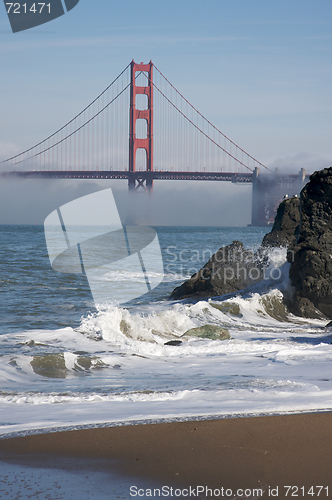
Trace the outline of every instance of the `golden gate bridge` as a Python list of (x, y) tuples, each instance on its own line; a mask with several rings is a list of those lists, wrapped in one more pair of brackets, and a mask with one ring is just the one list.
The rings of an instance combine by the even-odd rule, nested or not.
[(93, 179), (126, 179), (130, 190), (141, 188), (151, 192), (154, 180), (190, 180), (229, 181), (235, 183), (253, 183), (252, 225), (266, 225), (273, 219), (278, 202), (286, 193), (290, 195), (297, 194), (305, 181), (306, 175), (303, 169), (296, 175), (281, 175), (272, 171), (226, 136), (195, 108), (170, 82), (152, 62), (145, 64), (132, 61), (95, 99), (78, 114), (50, 136), (24, 151), (5, 160), (7, 171), (1, 175), (30, 178)]

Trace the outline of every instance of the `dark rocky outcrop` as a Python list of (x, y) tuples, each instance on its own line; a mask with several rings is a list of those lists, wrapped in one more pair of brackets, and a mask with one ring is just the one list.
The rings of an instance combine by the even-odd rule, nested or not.
[(294, 243), (299, 233), (300, 213), (299, 209), (300, 201), (298, 197), (291, 197), (283, 200), (280, 204), (277, 211), (271, 232), (265, 235), (262, 242), (262, 247), (277, 247), (288, 246)]
[(295, 293), (285, 299), (290, 311), (297, 315), (315, 318), (325, 316), (332, 319), (332, 167), (320, 171), (316, 172), (311, 176), (308, 184), (303, 188), (300, 198), (300, 222), (299, 235), (296, 243), (288, 253), (288, 260), (291, 264), (289, 274), (291, 282), (295, 289)]
[(238, 241), (233, 241), (233, 243), (219, 249), (203, 267), (200, 271), (195, 274), (188, 280), (178, 287), (174, 289), (171, 295), (170, 299), (181, 299), (190, 297), (199, 298), (217, 296), (235, 292), (244, 288), (253, 283), (261, 280), (263, 276), (263, 268), (255, 253), (250, 250), (246, 250), (242, 243)]
[(278, 209), (272, 231), (265, 235), (261, 246), (256, 253), (245, 249), (241, 242), (235, 241), (230, 245), (220, 248), (211, 258), (200, 271), (174, 290), (171, 295), (171, 299), (211, 297), (236, 292), (262, 279), (267, 264), (266, 249), (273, 247), (288, 246), (288, 261), (290, 265), (289, 277), (293, 288), (289, 293), (285, 292), (285, 304), (294, 315), (311, 318), (332, 318), (332, 167), (314, 173), (301, 192), (300, 198), (284, 199)]
[(246, 250), (241, 242), (235, 241), (230, 245), (220, 248), (203, 267), (199, 272), (195, 274), (172, 292), (170, 299), (197, 298), (203, 298), (223, 295), (239, 291), (254, 283), (259, 282), (263, 277), (265, 268), (268, 266), (267, 247), (284, 246), (294, 243), (298, 231), (299, 219), (299, 199), (294, 197), (283, 201), (279, 206), (274, 224), (271, 232), (265, 235), (261, 246), (256, 253), (250, 250)]

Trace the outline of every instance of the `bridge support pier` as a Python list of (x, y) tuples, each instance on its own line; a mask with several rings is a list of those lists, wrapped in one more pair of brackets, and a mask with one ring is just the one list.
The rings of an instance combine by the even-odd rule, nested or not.
[(291, 197), (295, 195), (299, 195), (301, 190), (308, 179), (305, 169), (303, 167), (298, 174), (284, 176), (276, 169), (273, 175), (260, 174), (260, 170), (256, 167), (253, 173), (252, 200), (252, 215), (251, 226), (262, 227), (272, 224), (278, 207), (284, 197)]
[(143, 171), (138, 171), (136, 172), (129, 172), (128, 177), (128, 187), (130, 191), (134, 191), (139, 189), (142, 188), (147, 191), (151, 193), (152, 192), (153, 182), (153, 174), (149, 172)]
[(135, 177), (129, 174), (128, 177), (128, 187), (130, 191), (133, 190), (135, 190), (136, 184), (136, 182)]
[(260, 170), (257, 166), (254, 170), (253, 174), (252, 193), (252, 207), (251, 226), (255, 226), (259, 225), (259, 221), (260, 217), (259, 217), (261, 206), (260, 208), (259, 189), (259, 183), (258, 178)]

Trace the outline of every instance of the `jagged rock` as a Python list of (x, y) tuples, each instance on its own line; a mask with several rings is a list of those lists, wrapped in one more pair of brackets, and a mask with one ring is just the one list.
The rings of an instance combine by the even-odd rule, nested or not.
[(325, 315), (315, 307), (315, 305), (307, 298), (303, 297), (296, 292), (290, 295), (285, 291), (284, 301), (289, 311), (295, 315), (301, 317), (316, 319), (325, 319)]
[(203, 267), (203, 268), (180, 286), (174, 289), (171, 295), (171, 299), (211, 297), (236, 292), (262, 279), (267, 262), (266, 248), (278, 246), (288, 246), (287, 258), (290, 265), (289, 277), (294, 290), (285, 297), (285, 302), (289, 310), (295, 315), (312, 318), (332, 318), (332, 167), (314, 173), (310, 178), (310, 182), (303, 188), (299, 199), (295, 197), (283, 201), (278, 209), (272, 231), (265, 236), (261, 246), (256, 253), (245, 249), (241, 242), (235, 241), (230, 245), (220, 248)]
[(184, 333), (181, 337), (189, 336), (193, 336), (207, 339), (216, 340), (223, 340), (230, 339), (231, 337), (228, 330), (226, 328), (222, 328), (216, 325), (208, 324), (203, 326), (190, 329)]
[(299, 207), (300, 201), (298, 197), (293, 197), (288, 199), (284, 199), (279, 205), (271, 232), (265, 235), (262, 242), (261, 247), (277, 247), (288, 246), (294, 244), (299, 233), (300, 213)]
[(307, 317), (326, 317), (332, 320), (332, 167), (316, 172), (310, 178), (310, 182), (301, 190), (300, 203), (300, 224), (298, 240), (288, 253), (288, 260), (291, 264), (289, 275), (292, 284), (295, 288), (295, 293), (290, 297), (286, 297), (286, 302), (292, 313)]
[(203, 267), (199, 272), (195, 274), (172, 292), (170, 298), (176, 300), (186, 298), (203, 298), (223, 295), (241, 290), (252, 284), (260, 281), (264, 275), (264, 270), (268, 265), (267, 249), (272, 247), (289, 246), (295, 244), (299, 229), (300, 214), (299, 207), (300, 201), (296, 196), (282, 201), (278, 208), (274, 224), (270, 233), (265, 235), (261, 245), (255, 254), (252, 250), (246, 250), (241, 242), (235, 241), (230, 245), (220, 248)]
[(233, 243), (218, 250), (203, 267), (200, 271), (195, 274), (188, 280), (178, 287), (174, 289), (170, 297), (172, 299), (181, 299), (189, 297), (200, 298), (224, 295), (238, 291), (253, 283), (261, 280), (263, 276), (263, 269), (260, 261), (252, 250), (246, 250), (242, 243), (238, 241), (233, 241)]

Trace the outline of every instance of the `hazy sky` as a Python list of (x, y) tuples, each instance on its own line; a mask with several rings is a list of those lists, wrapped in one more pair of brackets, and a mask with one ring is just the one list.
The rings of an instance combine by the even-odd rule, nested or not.
[[(277, 0), (208, 0), (204, 1), (170, 0), (166, 2), (151, 0), (113, 2), (109, 0), (80, 0), (79, 4), (69, 13), (45, 25), (16, 34), (11, 32), (4, 6), (0, 6), (0, 56), (1, 60), (0, 127), (0, 159), (31, 146), (56, 130), (80, 111), (113, 80), (132, 59), (147, 62), (151, 59), (192, 104), (229, 137), (267, 166), (298, 170), (303, 165), (309, 172), (332, 165), (332, 92), (332, 5), (330, 0)], [(246, 225), (250, 220), (250, 186), (236, 186), (226, 183), (156, 183), (152, 200), (135, 202), (143, 207), (139, 219), (151, 223), (149, 213), (153, 213), (153, 223), (176, 223)], [(0, 179), (0, 223), (42, 223), (47, 214), (61, 203), (104, 186), (87, 181), (66, 184), (62, 181), (50, 182), (46, 181), (6, 182)], [(126, 183), (114, 181), (111, 185), (119, 199), (127, 200)]]

